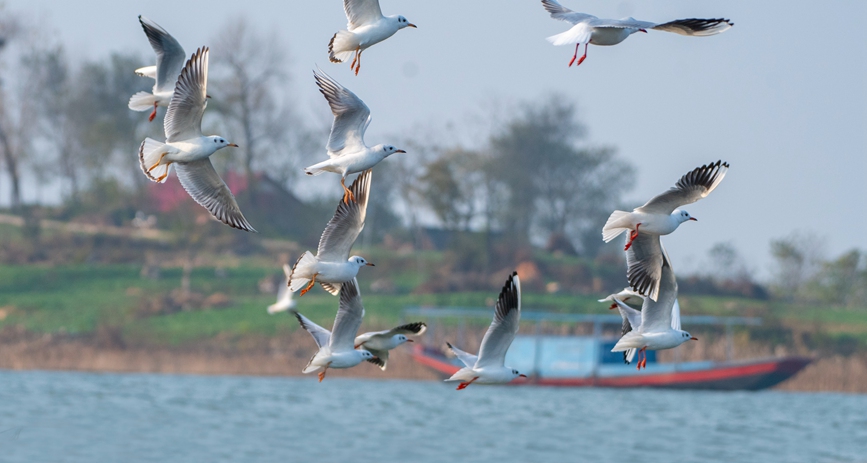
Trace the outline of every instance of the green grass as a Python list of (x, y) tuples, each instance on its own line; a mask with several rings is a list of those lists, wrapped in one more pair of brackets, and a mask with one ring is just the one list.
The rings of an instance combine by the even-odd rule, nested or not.
[[(291, 315), (269, 316), (264, 309), (274, 301), (274, 296), (259, 293), (258, 282), (264, 277), (277, 274), (281, 270), (263, 265), (260, 260), (250, 259), (225, 270), (226, 277), (218, 277), (213, 268), (198, 268), (192, 273), (191, 284), (193, 291), (207, 296), (216, 292), (225, 293), (232, 300), (231, 307), (144, 317), (137, 313), (143, 299), (158, 297), (180, 287), (181, 268), (163, 269), (158, 280), (140, 278), (138, 265), (80, 265), (58, 266), (36, 265), (0, 266), (0, 327), (16, 325), (37, 333), (54, 333), (91, 334), (104, 325), (121, 330), (125, 339), (132, 343), (178, 345), (216, 337), (274, 336), (297, 329), (297, 323)], [(800, 305), (735, 298), (687, 296), (680, 298), (685, 313), (692, 315), (757, 316), (774, 323), (819, 329), (826, 338), (842, 337), (857, 339), (867, 345), (867, 309)], [(411, 306), (485, 307), (492, 305), (498, 291), (431, 294), (411, 294), (410, 290), (419, 283), (419, 277), (409, 270), (415, 257), (406, 257), (404, 268), (394, 280), (397, 294), (389, 295), (371, 293), (368, 285), (378, 277), (372, 272), (361, 279), (367, 326), (390, 326), (399, 321), (404, 308)], [(526, 310), (583, 313), (607, 313), (595, 296), (535, 293), (524, 293), (523, 305)], [(339, 300), (318, 289), (299, 299), (298, 310), (324, 326), (330, 326)], [(438, 256), (426, 255), (423, 259), (433, 262)]]

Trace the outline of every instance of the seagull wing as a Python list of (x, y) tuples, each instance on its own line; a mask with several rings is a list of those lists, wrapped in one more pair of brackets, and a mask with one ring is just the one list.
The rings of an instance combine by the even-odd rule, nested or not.
[(644, 29), (653, 28), (657, 24), (645, 21), (640, 21), (630, 17), (631, 18), (619, 19), (600, 19), (596, 20), (591, 23), (593, 27), (602, 28), (640, 29)]
[(542, 4), (546, 11), (550, 14), (552, 18), (569, 22), (573, 24), (577, 24), (580, 22), (588, 20), (596, 19), (596, 17), (592, 15), (576, 12), (561, 5), (555, 0), (542, 0)]
[(394, 328), (386, 332), (386, 335), (389, 337), (400, 334), (407, 336), (415, 336), (423, 334), (426, 330), (427, 326), (425, 322), (414, 322), (408, 324), (402, 325)]
[(478, 356), (469, 353), (461, 350), (455, 347), (447, 342), (447, 346), (454, 354), (465, 366), (469, 368), (473, 368), (477, 364), (478, 360)]
[(364, 310), (356, 279), (354, 279), (349, 282), (343, 283), (340, 293), (339, 309), (335, 318), (330, 341), (329, 346), (333, 352), (353, 350), (355, 337), (362, 321)]
[(347, 26), (350, 31), (356, 28), (374, 23), (383, 17), (379, 3), (379, 0), (344, 0), (344, 7), (348, 22)]
[(634, 291), (653, 300), (657, 299), (659, 288), (662, 264), (664, 259), (659, 235), (647, 233), (639, 233), (637, 238), (633, 242), (630, 248), (626, 251), (627, 263), (627, 280)]
[(520, 280), (516, 273), (512, 273), (501, 291), (496, 305), (494, 318), (481, 343), (478, 359), (475, 365), (476, 369), (488, 366), (503, 366), (507, 351), (519, 329), (521, 302)]
[[(622, 318), (621, 337), (638, 328), (641, 323), (641, 311), (634, 309), (622, 301), (616, 298), (614, 298), (615, 303), (617, 304)], [(623, 356), (625, 364), (630, 364), (636, 353), (636, 348), (631, 348), (623, 351)]]
[(728, 19), (721, 18), (715, 19), (701, 19), (691, 18), (689, 19), (680, 19), (657, 25), (652, 26), (653, 29), (675, 33), (688, 36), (709, 36), (718, 34), (731, 28), (734, 24)]
[(201, 126), (203, 114), (207, 103), (207, 83), (209, 51), (208, 47), (202, 47), (195, 52), (182, 70), (175, 86), (173, 95), (164, 120), (164, 126), (167, 142), (177, 142), (197, 138), (202, 136)]
[(173, 163), (180, 183), (192, 198), (199, 204), (205, 208), (216, 218), (225, 224), (244, 231), (256, 232), (243, 215), (233, 195), (214, 168), (208, 157), (200, 160), (189, 162), (179, 162)]
[(681, 330), (681, 319), (680, 308), (679, 303), (677, 299), (675, 299), (672, 309), (671, 327), (676, 330)]
[(295, 312), (296, 319), (298, 320), (302, 328), (309, 332), (314, 339), (318, 347), (321, 348), (329, 344), (331, 336), (331, 332), (324, 328), (314, 323), (304, 316), (297, 312)]
[(637, 212), (668, 215), (681, 206), (693, 203), (705, 197), (716, 188), (726, 175), (729, 163), (718, 161), (694, 169), (686, 174), (669, 190), (653, 198), (644, 205), (636, 209)]
[(368, 169), (360, 174), (349, 188), (355, 197), (355, 201), (349, 200), (348, 204), (341, 199), (334, 215), (327, 225), (320, 239), (317, 254), (319, 260), (325, 262), (343, 262), (347, 260), (353, 244), (364, 227), (371, 180), (372, 170)]
[(155, 74), (151, 75), (149, 68), (146, 75), (155, 79), (155, 87), (158, 92), (169, 92), (174, 88), (180, 73), (184, 66), (186, 54), (177, 40), (158, 24), (140, 15), (139, 20), (150, 43), (157, 57)]
[(639, 331), (643, 333), (665, 331), (671, 328), (673, 324), (673, 308), (677, 298), (678, 289), (676, 279), (668, 257), (663, 248), (661, 253), (662, 257), (658, 298), (654, 300), (650, 298), (646, 298), (641, 311), (641, 323)]
[(332, 157), (340, 156), (345, 149), (349, 153), (361, 151), (365, 148), (363, 137), (371, 119), (370, 111), (366, 104), (352, 92), (347, 89), (319, 70), (314, 72), (314, 76), (320, 91), (326, 99), (334, 116), (332, 127), (327, 147), (328, 154)]

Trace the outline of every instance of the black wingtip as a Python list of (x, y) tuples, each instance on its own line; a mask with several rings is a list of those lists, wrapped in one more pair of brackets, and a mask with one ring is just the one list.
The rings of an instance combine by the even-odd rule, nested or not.
[(447, 345), (449, 349), (453, 349), (453, 346), (447, 341), (446, 340), (446, 345)]

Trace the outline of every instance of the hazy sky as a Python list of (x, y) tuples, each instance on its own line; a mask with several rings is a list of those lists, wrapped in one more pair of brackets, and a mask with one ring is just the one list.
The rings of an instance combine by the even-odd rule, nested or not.
[(691, 270), (704, 262), (706, 250), (716, 242), (732, 241), (757, 271), (764, 273), (769, 265), (768, 241), (799, 229), (823, 236), (831, 256), (862, 245), (866, 230), (864, 177), (867, 170), (867, 30), (862, 23), (867, 14), (867, 2), (754, 1), (702, 2), (679, 0), (661, 2), (563, 1), (565, 6), (602, 17), (629, 17), (658, 22), (687, 17), (729, 17), (737, 25), (724, 34), (704, 39), (653, 31), (635, 36), (615, 47), (590, 47), (588, 60), (578, 68), (566, 68), (573, 48), (551, 46), (544, 38), (568, 29), (569, 24), (549, 18), (537, 0), (443, 0), (431, 1), (381, 0), (384, 14), (402, 14), (417, 25), (366, 51), (360, 77), (351, 76), (348, 64), (334, 65), (327, 60), (327, 42), (346, 22), (340, 0), (290, 1), (179, 1), (175, 0), (58, 2), (49, 0), (6, 0), (7, 8), (47, 22), (74, 57), (98, 58), (113, 50), (133, 50), (146, 55), (151, 50), (135, 16), (145, 14), (175, 35), (189, 53), (212, 38), (221, 24), (234, 17), (245, 17), (287, 47), (297, 103), (306, 111), (325, 106), (310, 73), (316, 64), (363, 98), (372, 109), (374, 118), (366, 138), (370, 144), (385, 142), (390, 133), (410, 137), (426, 124), (441, 127), (449, 120), (459, 122), (501, 100), (507, 103), (536, 99), (556, 90), (576, 101), (593, 143), (616, 146), (639, 170), (637, 186), (628, 196), (636, 206), (672, 185), (685, 171), (720, 158), (732, 164), (727, 178), (711, 196), (687, 208), (700, 222), (687, 224), (665, 240), (676, 266)]

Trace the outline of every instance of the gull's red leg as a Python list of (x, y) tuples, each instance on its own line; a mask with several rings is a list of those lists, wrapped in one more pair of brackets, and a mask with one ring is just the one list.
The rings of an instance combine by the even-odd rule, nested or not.
[(474, 377), (473, 379), (468, 382), (461, 382), (456, 389), (456, 390), (460, 390), (464, 389), (478, 379), (478, 377)]
[[(579, 59), (576, 65), (576, 67), (580, 65), (586, 59), (587, 55), (587, 48), (589, 44), (589, 41), (586, 45), (585, 43), (585, 48), (583, 56)], [(576, 55), (577, 53), (577, 48), (576, 50)]]
[(152, 113), (149, 116), (149, 122), (153, 121), (157, 114), (157, 107), (158, 105), (155, 101), (154, 106)]
[(635, 230), (630, 232), (630, 236), (629, 240), (625, 246), (624, 251), (627, 251), (631, 246), (634, 240), (638, 237), (639, 229), (641, 223), (638, 223)]
[(571, 67), (576, 60), (579, 47), (580, 47), (580, 43), (579, 43), (577, 44), (576, 45), (575, 52), (573, 56), (568, 65), (568, 67)]

